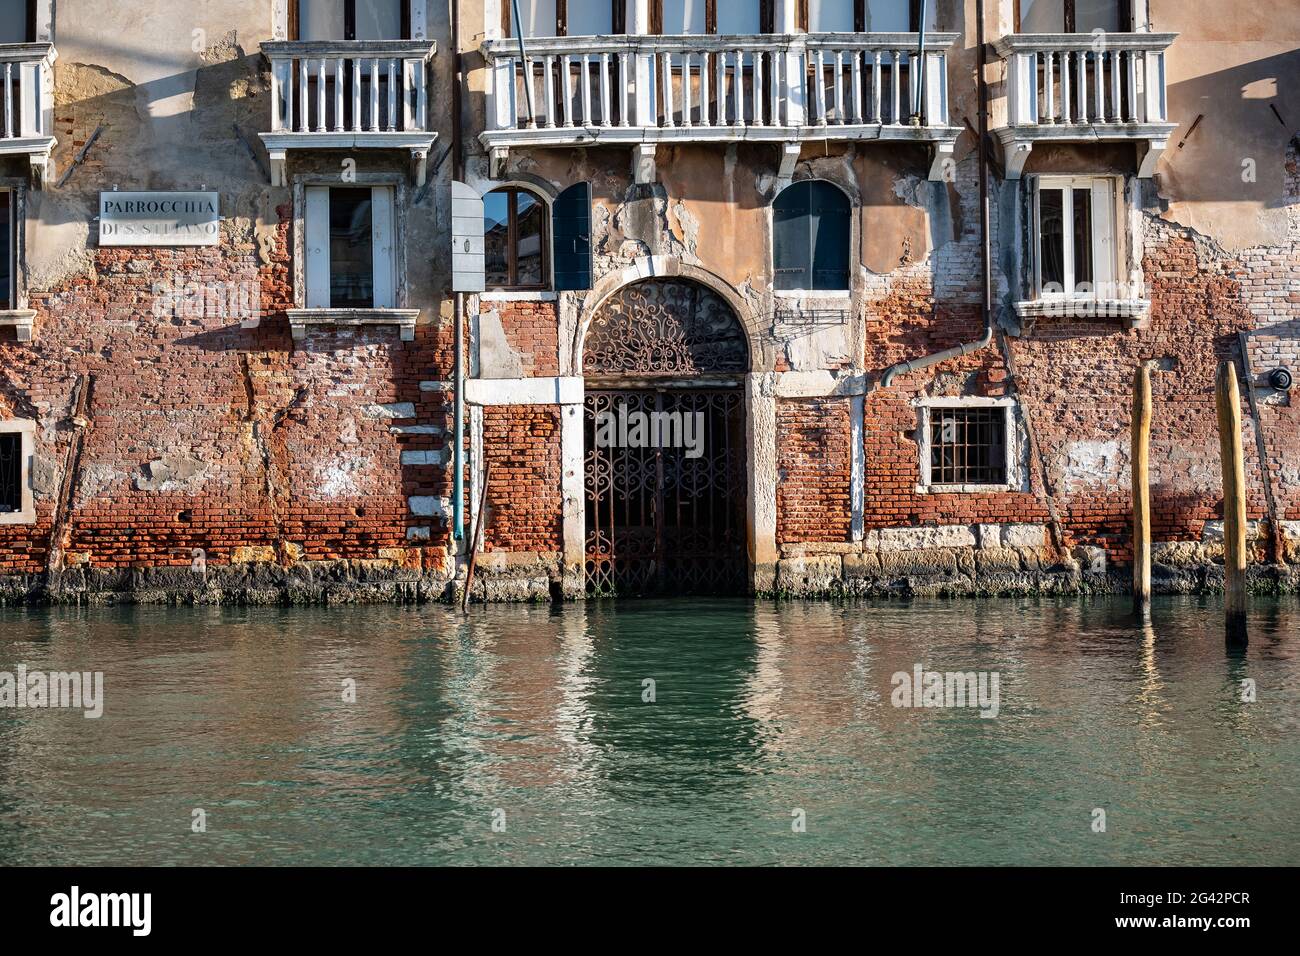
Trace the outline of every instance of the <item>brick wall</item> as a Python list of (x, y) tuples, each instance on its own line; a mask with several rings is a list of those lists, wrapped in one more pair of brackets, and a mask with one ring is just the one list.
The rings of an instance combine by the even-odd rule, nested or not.
[(497, 312), (508, 343), (519, 359), (524, 377), (551, 377), (559, 375), (559, 339), (557, 306), (554, 302), (516, 301), (490, 304)]
[(851, 529), (850, 448), (850, 415), (848, 399), (817, 398), (802, 400), (781, 400), (777, 404), (778, 485), (777, 489), (778, 543), (829, 542), (849, 540)]
[(491, 468), (487, 495), (490, 514), (484, 533), (484, 551), (555, 552), (562, 548), (562, 511), (560, 435), (561, 420), (559, 406), (510, 406), (488, 406), (484, 411), (483, 434), (484, 455)]
[[(409, 527), (431, 527), (427, 544), (439, 551), (447, 541), (445, 522), (408, 515), (407, 495), (448, 495), (449, 476), (435, 461), (449, 416), (444, 392), (421, 385), (450, 375), (449, 338), (435, 326), (420, 327), (415, 342), (400, 343), (395, 330), (316, 329), (302, 342), (292, 343), (283, 310), (290, 304), (289, 209), (281, 207), (277, 243), (264, 260), (254, 244), (226, 234), (223, 246), (203, 249), (91, 249), (91, 271), (30, 295), (38, 316), (34, 343), (22, 345), (0, 338), (0, 416), (37, 419), (37, 525), (0, 526), (0, 572), (34, 573), (44, 569), (55, 499), (72, 433), (70, 398), (80, 376), (93, 376), (94, 385), (68, 529), (68, 560), (97, 567), (189, 564), (192, 547), (204, 548), (209, 562), (275, 558), (377, 558), (381, 550), (407, 546)], [(238, 319), (218, 314), (155, 314), (153, 284), (162, 281), (208, 283), (260, 281), (262, 320), (257, 329), (241, 328)], [(433, 452), (403, 462), (403, 450)], [(445, 552), (428, 558), (445, 565)]]

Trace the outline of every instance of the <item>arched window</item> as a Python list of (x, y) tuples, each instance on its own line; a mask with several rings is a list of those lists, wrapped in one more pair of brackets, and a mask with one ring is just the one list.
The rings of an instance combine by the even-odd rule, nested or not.
[(549, 286), (549, 263), (547, 207), (540, 197), (524, 188), (511, 186), (497, 189), (484, 196), (484, 228), (485, 284), (488, 289), (543, 289)]
[(850, 288), (850, 204), (846, 195), (832, 184), (817, 179), (795, 182), (780, 193), (773, 204), (773, 244), (774, 288), (778, 290), (846, 290)]

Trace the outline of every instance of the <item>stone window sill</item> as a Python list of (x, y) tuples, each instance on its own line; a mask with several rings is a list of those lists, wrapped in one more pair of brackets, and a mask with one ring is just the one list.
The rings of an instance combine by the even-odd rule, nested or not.
[(370, 326), (395, 326), (399, 328), (401, 341), (413, 341), (416, 323), (419, 315), (419, 309), (293, 309), (287, 310), (292, 336), (296, 342), (305, 339), (308, 330), (313, 327)]
[(1025, 300), (1016, 303), (1015, 309), (1022, 322), (1031, 324), (1039, 319), (1064, 318), (1113, 319), (1121, 321), (1125, 328), (1146, 328), (1149, 324), (1151, 303), (1147, 300), (1127, 299), (1067, 298)]
[(553, 302), (558, 300), (558, 293), (547, 290), (490, 290), (479, 294), (480, 302)]
[(0, 311), (0, 327), (11, 327), (15, 329), (17, 341), (21, 343), (28, 343), (32, 341), (34, 326), (35, 310), (6, 310)]
[(1015, 483), (992, 484), (937, 484), (927, 485), (918, 483), (915, 488), (917, 494), (963, 494), (1021, 492), (1025, 490)]
[(851, 290), (774, 290), (776, 298), (786, 300), (849, 300), (852, 296)]

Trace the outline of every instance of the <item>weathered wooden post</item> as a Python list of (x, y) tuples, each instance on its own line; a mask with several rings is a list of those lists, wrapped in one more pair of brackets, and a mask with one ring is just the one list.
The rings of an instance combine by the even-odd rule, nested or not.
[(1133, 603), (1134, 613), (1140, 625), (1149, 624), (1151, 607), (1151, 537), (1149, 471), (1149, 448), (1152, 407), (1150, 373), (1147, 365), (1139, 365), (1135, 372), (1132, 410), (1131, 465), (1133, 519)]
[(1216, 401), (1221, 453), (1224, 508), (1225, 593), (1225, 632), (1228, 643), (1244, 643), (1247, 639), (1246, 612), (1246, 510), (1244, 465), (1241, 434), (1240, 400), (1234, 361), (1221, 363), (1216, 376)]

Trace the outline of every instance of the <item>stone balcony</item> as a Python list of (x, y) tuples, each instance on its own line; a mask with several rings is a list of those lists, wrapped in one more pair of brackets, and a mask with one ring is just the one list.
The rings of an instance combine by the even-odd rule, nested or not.
[(994, 130), (1002, 146), (1007, 178), (1018, 179), (1035, 143), (1135, 142), (1139, 150), (1138, 176), (1150, 178), (1176, 124), (1167, 121), (1165, 51), (1176, 38), (1176, 33), (1127, 33), (1061, 34), (1019, 34), (1002, 37), (993, 47), (1007, 63), (1007, 125)]
[(428, 155), (437, 134), (430, 119), (428, 97), (428, 64), (435, 51), (435, 44), (425, 40), (387, 41), (279, 41), (262, 43), (261, 50), (271, 63), (272, 89), (271, 130), (261, 134), (271, 159), (273, 185), (287, 185), (285, 169), (288, 150), (331, 149), (397, 149), (410, 151), (413, 175), (418, 185), (423, 185)]
[(51, 43), (0, 44), (0, 63), (5, 103), (0, 118), (0, 155), (24, 155), (29, 158), (35, 181), (39, 184), (50, 175), (50, 158), (56, 142), (53, 132), (53, 66), (57, 53)]
[[(489, 73), (486, 131), (479, 137), (492, 156), (493, 175), (501, 175), (511, 149), (625, 144), (634, 150), (633, 167), (637, 182), (652, 182), (657, 144), (767, 142), (782, 146), (781, 176), (788, 179), (804, 141), (877, 141), (920, 142), (931, 147), (930, 179), (939, 179), (960, 130), (949, 121), (946, 51), (957, 39), (957, 34), (926, 34), (922, 69), (917, 34), (843, 33), (730, 36), (619, 36), (540, 38), (525, 41), (524, 56), (516, 39), (492, 39), (481, 45)], [(913, 116), (917, 90), (921, 90), (919, 115)]]

